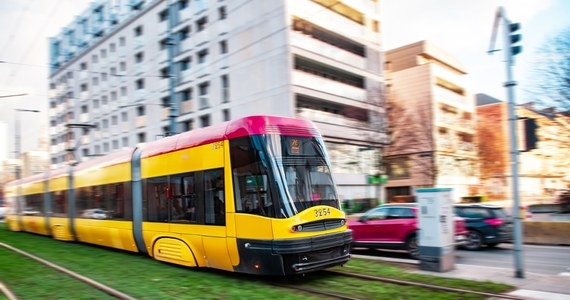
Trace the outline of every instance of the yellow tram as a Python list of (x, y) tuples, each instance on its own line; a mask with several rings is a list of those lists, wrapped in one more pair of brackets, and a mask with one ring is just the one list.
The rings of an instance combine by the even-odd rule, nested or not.
[(269, 116), (252, 116), (172, 136), (132, 149), (127, 149), (72, 166), (12, 182), (5, 188), (9, 210), (6, 219), (10, 230), (49, 235), (58, 240), (77, 241), (148, 254), (158, 260), (193, 267), (207, 267), (237, 272), (273, 275), (299, 274), (346, 263), (350, 257), (351, 232), (347, 228), (345, 215), (342, 211), (322, 138), (313, 124), (306, 120)]

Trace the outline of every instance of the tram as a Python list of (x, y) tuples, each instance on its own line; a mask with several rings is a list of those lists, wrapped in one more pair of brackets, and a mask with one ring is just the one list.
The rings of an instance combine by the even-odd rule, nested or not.
[(266, 275), (285, 275), (300, 274), (346, 263), (350, 258), (351, 231), (347, 227), (346, 217), (341, 207), (322, 138), (313, 123), (307, 120), (270, 116), (251, 116), (195, 130), (148, 143), (144, 146), (123, 150), (79, 164), (11, 182), (6, 188), (8, 211), (6, 218), (9, 229), (51, 236), (56, 240), (82, 242), (147, 254), (157, 260), (192, 267), (205, 267), (237, 272)]

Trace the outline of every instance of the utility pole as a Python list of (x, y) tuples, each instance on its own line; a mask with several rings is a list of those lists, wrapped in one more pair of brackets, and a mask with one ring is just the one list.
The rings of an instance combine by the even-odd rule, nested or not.
[(169, 91), (169, 131), (166, 135), (174, 135), (178, 133), (177, 128), (176, 119), (178, 116), (178, 111), (177, 107), (175, 90), (176, 82), (175, 69), (173, 61), (174, 57), (174, 48), (178, 42), (172, 32), (172, 28), (174, 27), (174, 16), (176, 8), (175, 5), (172, 5), (171, 0), (167, 0), (167, 6), (168, 20), (167, 31), (168, 61)]
[(500, 23), (502, 22), (504, 36), (503, 37), (506, 72), (506, 81), (504, 85), (507, 90), (510, 142), (513, 203), (514, 235), (514, 252), (515, 274), (515, 278), (524, 278), (523, 259), (523, 251), (522, 218), (520, 213), (519, 194), (519, 181), (518, 158), (519, 152), (517, 144), (517, 134), (516, 125), (518, 120), (515, 110), (515, 88), (517, 84), (513, 77), (514, 56), (518, 54), (522, 51), (522, 47), (517, 44), (521, 38), (521, 34), (515, 34), (520, 28), (520, 23), (512, 23), (507, 17), (504, 7), (498, 7), (496, 14), (491, 42), (491, 48), (489, 53), (495, 52), (494, 45)]

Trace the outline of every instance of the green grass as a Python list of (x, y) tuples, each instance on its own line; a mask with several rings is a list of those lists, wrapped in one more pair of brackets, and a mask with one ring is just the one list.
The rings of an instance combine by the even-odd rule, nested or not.
[[(462, 295), (393, 284), (369, 282), (329, 275), (319, 272), (309, 274), (305, 276), (278, 278), (269, 278), (205, 269), (189, 268), (158, 262), (147, 256), (84, 244), (57, 241), (50, 238), (26, 233), (11, 232), (6, 229), (4, 224), (0, 224), (0, 241), (45, 259), (139, 299), (266, 299), (270, 298), (289, 299), (322, 299), (314, 295), (298, 293), (291, 290), (272, 286), (274, 282), (292, 284), (333, 292), (340, 292), (357, 298), (378, 299), (483, 299), (483, 297), (472, 295)], [(96, 299), (107, 298), (107, 295), (78, 281), (4, 248), (0, 248), (0, 278), (21, 300), (43, 298), (50, 299), (69, 298), (71, 291), (75, 291), (73, 298), (82, 299)], [(411, 273), (407, 270), (381, 262), (353, 259), (341, 270), (435, 284), (443, 284), (447, 286), (498, 292), (510, 290), (511, 286), (462, 280), (448, 279), (432, 276)]]

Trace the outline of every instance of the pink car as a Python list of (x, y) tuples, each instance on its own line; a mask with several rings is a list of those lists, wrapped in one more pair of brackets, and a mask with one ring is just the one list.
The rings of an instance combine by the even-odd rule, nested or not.
[[(393, 249), (407, 250), (410, 255), (414, 258), (418, 258), (419, 254), (418, 238), (417, 204), (413, 203), (403, 203), (399, 204), (388, 204), (379, 206), (368, 211), (357, 220), (348, 220), (348, 227), (352, 230), (353, 238), (352, 246), (357, 247)], [(455, 236), (456, 244), (462, 244), (466, 242), (467, 231), (464, 220), (460, 217), (455, 217)]]

